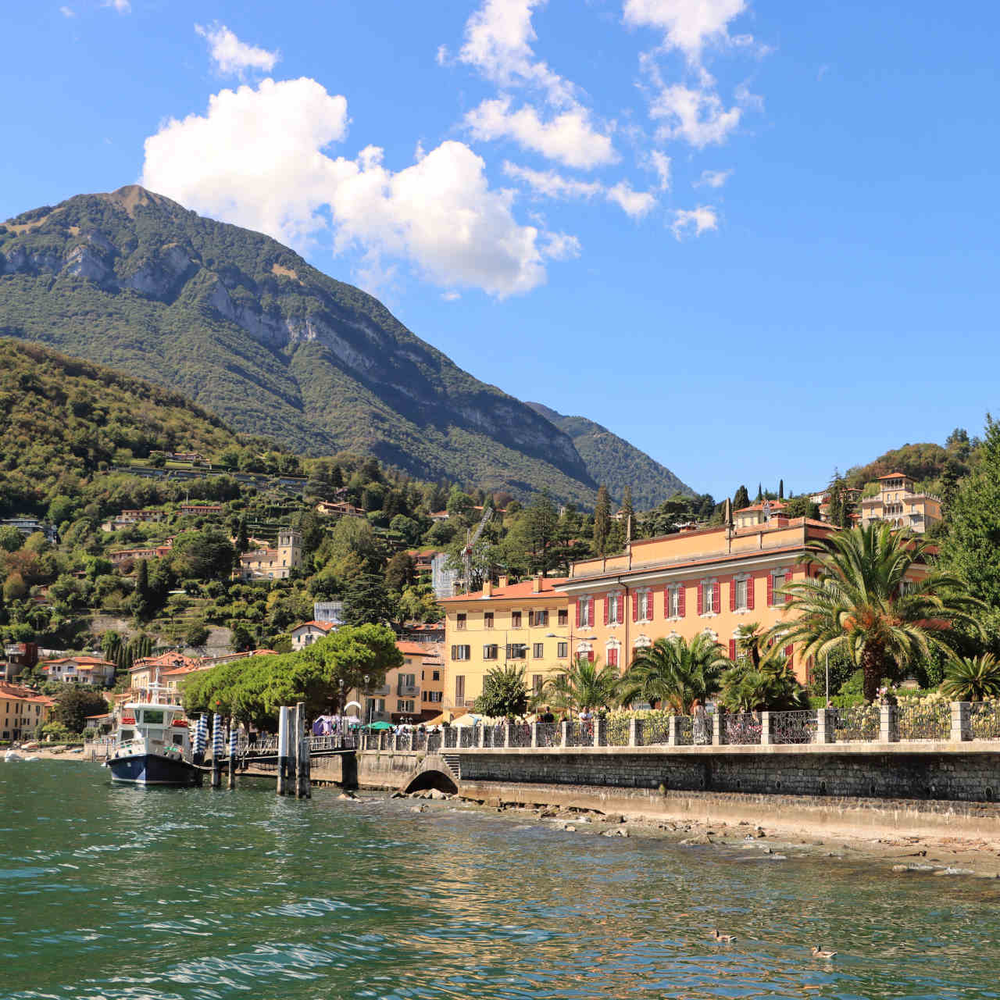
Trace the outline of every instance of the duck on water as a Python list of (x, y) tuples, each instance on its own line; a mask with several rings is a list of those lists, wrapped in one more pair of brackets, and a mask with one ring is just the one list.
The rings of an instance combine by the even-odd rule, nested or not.
[(114, 736), (114, 742), (105, 764), (111, 771), (113, 781), (148, 786), (189, 786), (201, 784), (201, 771), (192, 763), (189, 726), (181, 706), (160, 699), (160, 685), (154, 683), (149, 690), (149, 700), (125, 703)]

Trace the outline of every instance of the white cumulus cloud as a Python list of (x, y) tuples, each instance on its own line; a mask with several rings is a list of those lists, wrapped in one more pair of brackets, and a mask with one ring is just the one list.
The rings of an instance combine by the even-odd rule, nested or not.
[(484, 101), (476, 108), (467, 113), (464, 121), (474, 138), (484, 140), (511, 139), (524, 148), (571, 167), (590, 168), (617, 162), (618, 158), (610, 138), (593, 128), (588, 110), (578, 106), (543, 121), (535, 108), (528, 105), (512, 111), (512, 101), (506, 97)]
[[(746, 0), (625, 0), (623, 11), (626, 24), (655, 28), (663, 31), (665, 45), (682, 51), (692, 62), (699, 63), (704, 47), (711, 42), (723, 43), (730, 40), (728, 32), (729, 23), (747, 9)], [(748, 44), (749, 37), (739, 36), (738, 44)]]
[(58, 9), (62, 15), (67, 18), (71, 18), (75, 17), (75, 11), (71, 8), (67, 6), (62, 6)]
[(671, 225), (671, 229), (677, 239), (681, 240), (684, 236), (692, 233), (696, 236), (700, 236), (703, 232), (718, 230), (718, 215), (713, 207), (700, 205), (690, 210), (675, 210), (674, 219)]
[(662, 191), (669, 190), (671, 181), (671, 158), (659, 150), (653, 150), (649, 152), (647, 159), (648, 164), (656, 173), (658, 178), (659, 188)]
[(536, 58), (531, 44), (537, 37), (531, 22), (533, 10), (544, 5), (545, 0), (485, 0), (481, 7), (471, 15), (466, 25), (464, 44), (459, 54), (460, 61), (474, 67), (485, 77), (501, 87), (527, 85), (541, 87), (553, 103), (573, 103), (574, 86)]
[(348, 123), (346, 98), (329, 94), (318, 82), (305, 78), (278, 82), (266, 78), (257, 88), (243, 86), (211, 96), (207, 113), (169, 121), (146, 140), (143, 184), (207, 215), (265, 232), (283, 241), (302, 244), (332, 225), (337, 250), (356, 245), (363, 253), (369, 273), (384, 273), (383, 258), (409, 261), (426, 279), (453, 292), (459, 287), (478, 287), (497, 297), (526, 292), (546, 281), (545, 260), (562, 259), (580, 250), (574, 238), (518, 223), (513, 214), (514, 191), (489, 188), (484, 161), (462, 142), (446, 141), (397, 173), (384, 166), (382, 149), (369, 145), (354, 159), (330, 156), (325, 147), (345, 137)]
[(553, 170), (541, 171), (511, 163), (506, 161), (503, 168), (506, 175), (527, 184), (535, 194), (557, 200), (583, 199), (588, 200), (598, 197), (617, 205), (630, 216), (634, 218), (647, 214), (656, 204), (656, 197), (652, 193), (635, 191), (625, 180), (610, 187), (595, 181), (584, 181), (566, 177)]
[(650, 107), (650, 118), (662, 122), (657, 134), (661, 140), (680, 139), (699, 149), (711, 144), (722, 144), (740, 122), (741, 108), (735, 107), (726, 110), (718, 96), (710, 91), (689, 88), (681, 84), (673, 84), (664, 87), (652, 101)]
[(703, 170), (699, 181), (694, 183), (694, 187), (705, 186), (713, 188), (721, 188), (732, 174), (733, 169), (723, 171)]
[(195, 24), (195, 31), (209, 42), (210, 56), (219, 74), (242, 76), (247, 69), (270, 73), (279, 58), (279, 54), (241, 41), (226, 25), (216, 23), (206, 28), (199, 24)]
[(131, 5), (130, 0), (103, 0), (102, 7), (110, 7), (120, 14), (126, 14), (131, 13)]

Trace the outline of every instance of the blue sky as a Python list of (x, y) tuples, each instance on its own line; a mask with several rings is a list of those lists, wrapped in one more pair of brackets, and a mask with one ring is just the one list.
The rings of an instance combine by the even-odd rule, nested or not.
[(741, 483), (817, 489), (831, 473), (909, 441), (942, 441), (955, 425), (977, 433), (996, 398), (997, 308), (995, 197), (997, 166), (997, 5), (972, 2), (958, 10), (927, 1), (819, 4), (770, 0), (437, 0), (433, 3), (332, 0), (286, 4), (171, 0), (5, 4), (0, 16), (6, 56), (0, 63), (7, 155), (0, 159), (0, 219), (79, 193), (140, 181), (208, 215), (267, 231), (291, 244), (320, 269), (377, 293), (410, 328), (477, 376), (515, 395), (600, 421), (665, 464), (695, 488), (723, 497)]

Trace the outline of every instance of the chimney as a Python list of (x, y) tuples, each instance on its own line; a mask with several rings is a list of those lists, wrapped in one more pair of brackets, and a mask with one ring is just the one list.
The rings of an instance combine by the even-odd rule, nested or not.
[(503, 589), (507, 587), (508, 583), (508, 577), (505, 575), (500, 575), (498, 578), (498, 589)]
[(540, 593), (542, 590), (543, 573), (538, 573), (533, 580), (533, 593)]
[(492, 596), (492, 583), (491, 579), (487, 577), (483, 582), (482, 591), (482, 595), (484, 598), (488, 598)]

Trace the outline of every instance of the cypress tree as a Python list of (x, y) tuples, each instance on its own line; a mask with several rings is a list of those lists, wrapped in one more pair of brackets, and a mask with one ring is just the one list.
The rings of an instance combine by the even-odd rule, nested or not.
[(760, 503), (764, 498), (762, 487), (762, 485), (759, 481), (757, 494), (756, 498), (755, 503)]
[(602, 484), (598, 489), (597, 501), (594, 513), (593, 543), (596, 554), (604, 556), (607, 552), (610, 533), (610, 502), (607, 487)]
[(778, 500), (784, 500), (784, 483), (783, 479), (779, 479)]
[(745, 485), (740, 485), (735, 494), (733, 500), (733, 510), (739, 510), (750, 506), (749, 494)]

